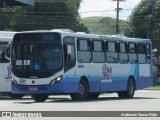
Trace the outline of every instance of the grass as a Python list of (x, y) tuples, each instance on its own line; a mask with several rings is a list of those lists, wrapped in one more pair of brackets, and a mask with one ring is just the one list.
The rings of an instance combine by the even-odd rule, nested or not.
[(157, 85), (149, 87), (149, 89), (155, 89), (156, 91), (156, 89), (159, 90), (160, 90), (160, 85)]

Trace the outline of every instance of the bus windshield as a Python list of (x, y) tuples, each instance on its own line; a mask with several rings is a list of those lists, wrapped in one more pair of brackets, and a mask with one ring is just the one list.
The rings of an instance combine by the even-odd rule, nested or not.
[[(32, 35), (34, 39), (34, 41), (28, 40), (29, 41), (24, 40), (28, 37), (27, 36), (19, 37), (17, 37), (21, 39), (19, 41), (18, 38), (16, 43), (16, 38), (13, 44), (13, 54), (12, 52), (13, 60), (12, 60), (14, 71), (18, 71), (18, 73), (22, 72), (22, 70), (25, 71), (25, 74), (29, 73), (32, 76), (41, 76), (40, 73), (49, 72), (57, 72), (61, 67), (62, 69), (62, 46), (60, 42), (61, 41), (56, 42), (54, 36), (53, 39), (43, 40), (47, 37), (44, 37), (45, 34), (41, 37), (37, 35), (39, 37), (35, 37), (35, 35), (33, 34), (29, 36), (31, 37)], [(46, 75), (46, 77), (49, 77), (47, 74)], [(35, 39), (35, 38), (39, 38), (40, 39)], [(22, 39), (23, 38), (25, 39)]]

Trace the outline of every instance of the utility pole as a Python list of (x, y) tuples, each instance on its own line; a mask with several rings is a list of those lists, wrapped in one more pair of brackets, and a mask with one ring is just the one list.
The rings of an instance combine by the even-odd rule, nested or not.
[(154, 19), (154, 14), (156, 2), (157, 1), (153, 0), (151, 3), (151, 14), (149, 16), (149, 28), (147, 38), (151, 39), (152, 40), (154, 36), (153, 34), (153, 30), (155, 26), (155, 22), (153, 21)]
[(116, 34), (119, 34), (119, 11), (123, 9), (118, 7), (120, 6), (119, 5), (120, 1), (123, 2), (127, 0), (114, 0), (112, 1), (117, 1), (117, 8), (115, 9), (117, 13), (116, 20)]

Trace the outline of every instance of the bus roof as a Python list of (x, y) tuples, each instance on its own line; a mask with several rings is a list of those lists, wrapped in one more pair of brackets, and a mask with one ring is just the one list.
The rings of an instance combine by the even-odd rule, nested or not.
[(13, 39), (13, 37), (0, 37), (0, 42), (11, 42)]
[(13, 37), (15, 33), (16, 33), (18, 32), (8, 31), (0, 31), (0, 37)]
[(92, 34), (88, 34), (82, 33), (84, 34), (80, 33), (75, 33), (71, 31), (66, 31), (59, 29), (61, 30), (57, 30), (58, 29), (54, 30), (40, 30), (28, 31), (18, 32), (21, 33), (42, 33), (46, 32), (44, 33), (48, 32), (51, 33), (53, 32), (60, 33), (63, 37), (68, 36), (83, 38), (94, 39), (101, 40), (116, 41), (127, 42), (125, 41), (131, 42), (135, 42), (150, 43), (151, 45), (151, 41), (150, 39), (136, 38), (130, 38), (125, 36), (119, 35), (100, 35)]

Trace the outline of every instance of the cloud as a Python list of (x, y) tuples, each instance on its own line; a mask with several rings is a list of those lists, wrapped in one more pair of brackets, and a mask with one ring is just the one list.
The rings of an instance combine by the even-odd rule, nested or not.
[[(112, 0), (83, 0), (80, 7), (79, 12), (82, 18), (93, 16), (107, 16), (111, 17), (116, 18), (116, 13), (115, 9), (117, 6), (117, 2)], [(120, 19), (127, 19), (127, 18), (131, 13), (133, 9), (141, 0), (127, 0), (124, 2), (120, 2), (119, 7), (125, 9), (121, 11), (119, 15), (120, 17)]]

